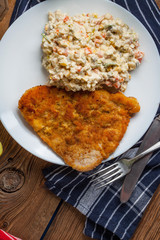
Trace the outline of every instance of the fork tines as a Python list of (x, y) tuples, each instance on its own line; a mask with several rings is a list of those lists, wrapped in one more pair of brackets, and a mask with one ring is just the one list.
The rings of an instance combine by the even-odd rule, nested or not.
[(93, 177), (94, 178), (90, 181), (92, 182), (96, 185), (100, 184), (100, 186), (96, 188), (100, 188), (109, 184), (113, 182), (123, 176), (123, 173), (118, 162), (115, 163), (90, 175), (89, 177)]

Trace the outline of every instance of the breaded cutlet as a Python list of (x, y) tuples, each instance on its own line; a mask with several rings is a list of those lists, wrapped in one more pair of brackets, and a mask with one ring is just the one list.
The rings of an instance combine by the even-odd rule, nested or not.
[(36, 86), (26, 91), (19, 101), (19, 108), (24, 118), (32, 127), (42, 140), (48, 144), (65, 162), (66, 164), (79, 171), (86, 171), (91, 170), (101, 163), (103, 160), (108, 158), (116, 149), (124, 135), (132, 115), (140, 110), (139, 104), (135, 97), (127, 97), (122, 93), (111, 94), (105, 90), (99, 90), (92, 92), (68, 92), (62, 89), (58, 89), (54, 87), (42, 86)]

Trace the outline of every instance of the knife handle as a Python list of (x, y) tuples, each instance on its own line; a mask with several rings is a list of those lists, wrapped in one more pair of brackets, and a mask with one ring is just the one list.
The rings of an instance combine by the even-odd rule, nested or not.
[(145, 157), (146, 155), (154, 151), (159, 149), (160, 147), (160, 141), (158, 142), (146, 150), (134, 157), (134, 158), (128, 161), (133, 164), (135, 163), (133, 162), (135, 162), (141, 158)]

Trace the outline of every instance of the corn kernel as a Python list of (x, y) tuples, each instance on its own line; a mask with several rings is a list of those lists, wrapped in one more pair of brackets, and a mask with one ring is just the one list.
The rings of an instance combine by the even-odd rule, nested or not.
[(67, 66), (67, 62), (61, 62), (61, 61), (58, 63), (62, 66)]
[(48, 29), (48, 25), (45, 25), (45, 31), (49, 30)]
[(97, 13), (93, 13), (93, 17), (95, 18), (99, 18), (98, 17)]

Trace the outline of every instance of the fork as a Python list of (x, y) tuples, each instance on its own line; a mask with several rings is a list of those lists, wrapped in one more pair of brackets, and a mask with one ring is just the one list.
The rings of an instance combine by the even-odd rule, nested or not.
[[(145, 156), (150, 153), (160, 148), (160, 141), (158, 142), (143, 152), (131, 159), (122, 159), (114, 163), (109, 166), (102, 169), (90, 175), (89, 174), (89, 178), (94, 176), (96, 178), (94, 178), (89, 182), (94, 182), (95, 185), (100, 184), (100, 185), (97, 189), (107, 185), (121, 178), (130, 172), (133, 164), (137, 161)], [(101, 184), (102, 183), (104, 184)]]

